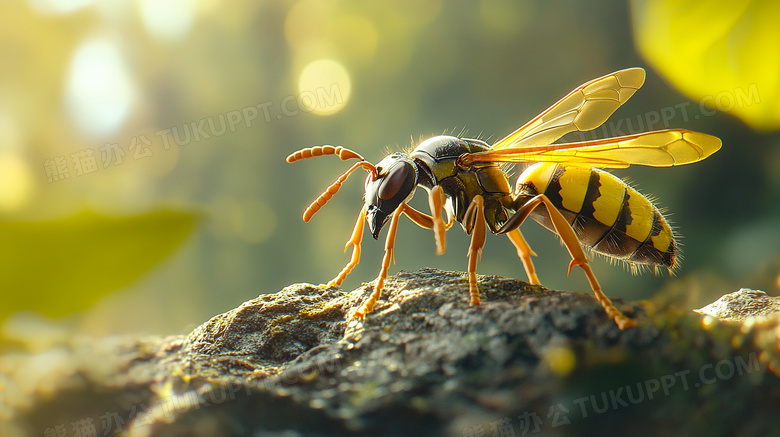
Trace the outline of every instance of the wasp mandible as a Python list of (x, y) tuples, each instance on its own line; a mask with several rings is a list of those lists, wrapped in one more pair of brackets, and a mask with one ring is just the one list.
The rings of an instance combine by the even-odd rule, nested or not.
[[(683, 129), (669, 129), (593, 141), (553, 144), (567, 133), (597, 129), (644, 84), (645, 72), (642, 68), (628, 68), (590, 81), (578, 87), (526, 124), (491, 146), (477, 139), (438, 136), (425, 140), (409, 153), (393, 153), (374, 165), (355, 152), (342, 147), (320, 146), (299, 150), (286, 158), (289, 163), (317, 156), (335, 155), (344, 160), (359, 160), (306, 209), (302, 217), (306, 222), (337, 193), (349, 174), (361, 167), (369, 173), (365, 181), (365, 202), (346, 247), (353, 246), (352, 259), (327, 286), (338, 286), (359, 262), (365, 220), (375, 240), (385, 224), (390, 221), (382, 264), (371, 297), (352, 315), (358, 319), (371, 312), (381, 294), (393, 253), (398, 222), (402, 214), (418, 225), (434, 232), (438, 255), (445, 252), (445, 232), (457, 220), (471, 239), (468, 254), (468, 279), (471, 305), (480, 305), (476, 270), (488, 229), (495, 234), (505, 234), (517, 250), (531, 284), (540, 284), (530, 257), (534, 255), (518, 228), (528, 216), (559, 236), (572, 258), (567, 276), (576, 265), (582, 268), (598, 301), (621, 330), (636, 324), (621, 313), (603, 292), (589, 265), (584, 248), (626, 263), (636, 272), (646, 266), (675, 270), (678, 262), (678, 247), (673, 230), (658, 208), (619, 178), (599, 168), (624, 168), (634, 164), (659, 167), (677, 166), (702, 160), (721, 148), (720, 138)], [(431, 215), (416, 210), (408, 204), (418, 186), (427, 189)], [(507, 175), (498, 163), (531, 163), (519, 176), (514, 191), (510, 187)], [(447, 222), (443, 220), (442, 209), (447, 213)]]

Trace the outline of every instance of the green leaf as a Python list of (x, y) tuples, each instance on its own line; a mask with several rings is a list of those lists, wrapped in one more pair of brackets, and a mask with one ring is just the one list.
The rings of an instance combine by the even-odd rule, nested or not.
[(18, 310), (32, 310), (49, 317), (55, 318), (88, 308), (103, 296), (132, 282), (173, 252), (191, 232), (197, 217), (191, 213), (164, 210), (131, 217), (112, 217), (89, 212), (58, 220), (42, 222), (0, 221), (0, 321)]
[(723, 1), (673, 0), (633, 0), (632, 15), (636, 45), (641, 54), (670, 82), (691, 98), (711, 108), (731, 113), (756, 129), (767, 130), (780, 128), (780, 49), (780, 27), (777, 22), (780, 12), (780, 3), (772, 0), (735, 0)]

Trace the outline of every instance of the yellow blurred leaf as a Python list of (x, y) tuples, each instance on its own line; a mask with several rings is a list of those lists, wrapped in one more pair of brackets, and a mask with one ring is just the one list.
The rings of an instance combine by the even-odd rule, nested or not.
[(780, 3), (772, 0), (726, 0), (702, 2), (695, 0), (633, 0), (632, 13), (635, 41), (639, 51), (658, 71), (685, 94), (709, 107), (734, 114), (755, 129), (767, 130), (780, 128), (780, 49), (780, 27), (776, 24), (780, 13)]
[(87, 212), (59, 220), (40, 222), (4, 221), (0, 223), (0, 321), (18, 310), (32, 310), (49, 317), (57, 317), (88, 308), (101, 297), (132, 282), (173, 252), (191, 232), (197, 218), (193, 213), (163, 210), (142, 215), (127, 217), (113, 217)]

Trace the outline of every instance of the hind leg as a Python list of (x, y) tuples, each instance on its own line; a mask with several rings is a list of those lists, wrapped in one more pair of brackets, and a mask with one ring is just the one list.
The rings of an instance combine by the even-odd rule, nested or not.
[(609, 317), (613, 319), (621, 330), (636, 325), (636, 323), (624, 315), (614, 306), (609, 298), (603, 293), (599, 284), (588, 263), (589, 262), (573, 229), (569, 223), (560, 212), (544, 194), (540, 194), (525, 202), (498, 232), (506, 233), (517, 229), (536, 207), (544, 203), (556, 232), (560, 237), (572, 258), (568, 271), (567, 276), (575, 266), (580, 266), (585, 273), (596, 298), (600, 303)]

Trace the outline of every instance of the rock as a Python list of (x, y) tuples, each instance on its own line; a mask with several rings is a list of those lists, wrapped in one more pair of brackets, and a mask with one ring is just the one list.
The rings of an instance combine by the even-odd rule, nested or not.
[(762, 316), (769, 316), (780, 312), (780, 297), (770, 297), (764, 291), (742, 288), (736, 292), (725, 295), (713, 303), (694, 311), (698, 313), (709, 315), (724, 321), (735, 321), (742, 322), (750, 318)]
[(620, 332), (591, 294), (549, 290), (517, 280), (490, 276), (480, 277), (483, 306), (469, 307), (466, 274), (426, 269), (391, 276), (374, 311), (362, 323), (348, 317), (370, 293), (370, 283), (350, 292), (297, 283), (275, 294), (262, 295), (206, 322), (185, 337), (75, 340), (44, 355), (8, 354), (0, 358), (0, 367), (11, 376), (4, 391), (2, 435), (107, 435), (119, 430), (130, 436), (219, 436), (442, 435), (475, 436), (655, 434), (662, 435), (780, 435), (780, 424), (774, 419), (780, 399), (780, 358), (777, 349), (778, 324), (770, 318), (747, 327), (705, 319), (696, 313), (613, 299), (618, 308), (639, 323), (637, 327)]

